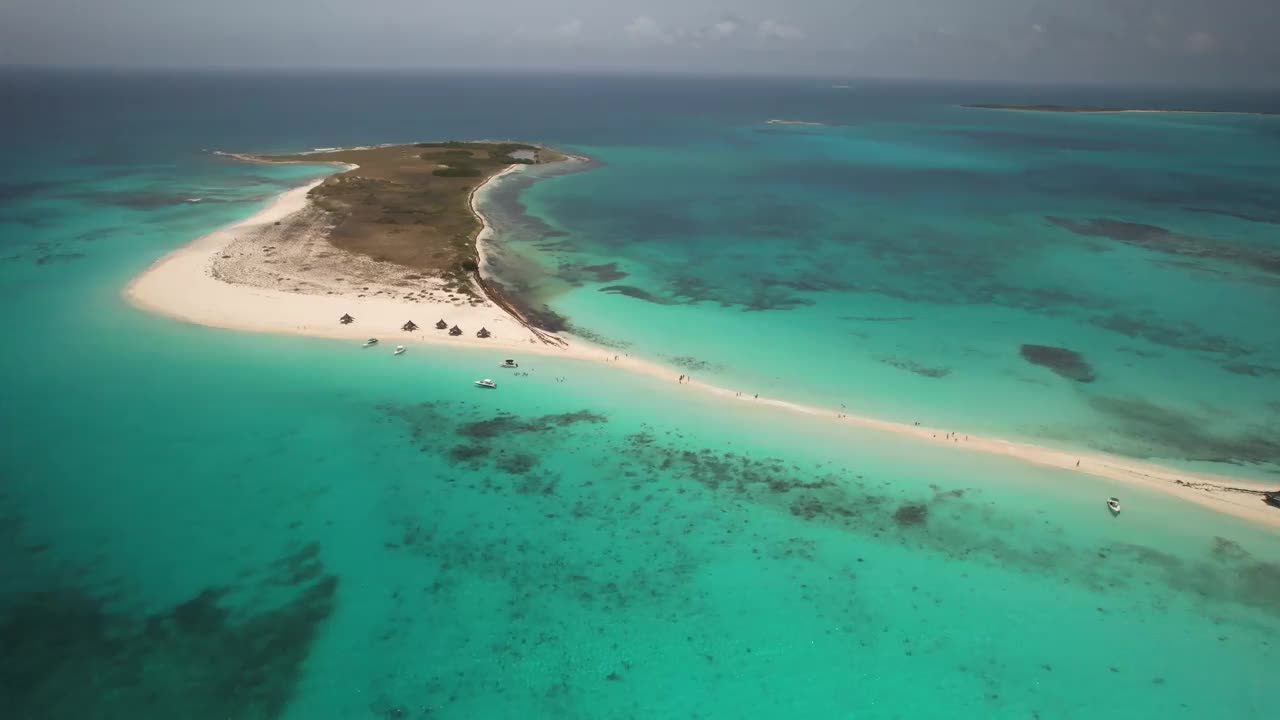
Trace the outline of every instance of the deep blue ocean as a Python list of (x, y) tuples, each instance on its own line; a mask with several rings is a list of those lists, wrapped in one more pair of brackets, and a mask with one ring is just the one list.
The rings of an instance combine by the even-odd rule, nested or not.
[[(1280, 118), (1261, 115), (1067, 115), (969, 109), (963, 103), (1057, 104), (1280, 112), (1275, 93), (765, 78), (384, 73), (136, 73), (0, 71), (0, 281), (9, 342), (0, 357), (0, 706), (13, 718), (441, 718), (445, 717), (1270, 718), (1280, 646), (1280, 540), (1273, 531), (1136, 488), (685, 393), (667, 382), (567, 360), (528, 360), (529, 379), (486, 395), (470, 391), (480, 352), (417, 353), (394, 363), (334, 341), (233, 333), (146, 315), (121, 299), (123, 286), (158, 257), (331, 169), (243, 164), (210, 154), (436, 140), (509, 138), (550, 144), (593, 159), (583, 172), (505, 179), (488, 198), (501, 280), (579, 334), (743, 391), (879, 416), (1122, 454), (1226, 474), (1277, 480), (1280, 451)], [(1099, 499), (1123, 494), (1126, 512), (1113, 519)], [(766, 124), (773, 117), (824, 125)]]

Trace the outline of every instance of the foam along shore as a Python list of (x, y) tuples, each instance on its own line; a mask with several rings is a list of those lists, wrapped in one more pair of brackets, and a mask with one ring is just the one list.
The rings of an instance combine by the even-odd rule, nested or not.
[[(293, 334), (349, 340), (355, 345), (372, 336), (411, 348), (426, 343), (493, 349), (500, 355), (534, 354), (591, 361), (675, 383), (681, 375), (677, 370), (570, 337), (562, 344), (550, 344), (493, 303), (436, 296), (411, 300), (330, 290), (323, 294), (307, 294), (280, 289), (232, 283), (214, 277), (214, 263), (243, 236), (259, 232), (308, 209), (308, 191), (323, 180), (283, 193), (252, 217), (214, 231), (162, 257), (130, 283), (124, 292), (128, 301), (145, 310), (197, 324), (244, 331)], [(726, 402), (747, 403), (765, 412), (796, 413), (871, 431), (892, 433), (965, 451), (1005, 456), (1037, 465), (1094, 475), (1128, 485), (1166, 493), (1252, 522), (1280, 528), (1280, 512), (1263, 504), (1258, 493), (1269, 487), (1245, 480), (1191, 471), (1103, 453), (1058, 449), (995, 437), (964, 434), (768, 398), (756, 398), (752, 394), (692, 380), (680, 386), (718, 396)], [(433, 328), (440, 318), (464, 330), (460, 337)], [(410, 319), (422, 328), (415, 332), (403, 332), (400, 327)], [(338, 322), (343, 314), (353, 315), (355, 322), (345, 325)], [(492, 334), (487, 340), (475, 336), (482, 326)], [(493, 232), (478, 211), (484, 226), (482, 233)], [(472, 196), (472, 208), (483, 187)]]

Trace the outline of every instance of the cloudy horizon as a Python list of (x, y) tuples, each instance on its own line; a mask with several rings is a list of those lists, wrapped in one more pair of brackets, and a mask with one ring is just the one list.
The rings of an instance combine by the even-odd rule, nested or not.
[(770, 0), (740, 0), (732, 5), (704, 0), (646, 0), (626, 6), (599, 7), (587, 0), (545, 0), (534, 5), (506, 0), (486, 0), (459, 7), (435, 7), (412, 0), (368, 0), (358, 8), (337, 0), (223, 0), (217, 4), (176, 4), (150, 0), (10, 0), (0, 11), (0, 64), (68, 66), (302, 68), (499, 69), (833, 75), (963, 80), (1280, 84), (1279, 16), (1265, 0), (1077, 0), (1071, 4), (1014, 0), (811, 0), (801, 4)]

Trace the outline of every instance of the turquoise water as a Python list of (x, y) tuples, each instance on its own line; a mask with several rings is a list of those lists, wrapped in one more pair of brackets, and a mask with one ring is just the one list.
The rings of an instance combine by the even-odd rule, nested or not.
[[(554, 112), (539, 106), (505, 134), (493, 128), (492, 102), (518, 91), (615, 96), (619, 107), (653, 91), (641, 82), (531, 79), (461, 99), (427, 128), (405, 99), (452, 90), (451, 79), (361, 78), (352, 90), (384, 110), (352, 128), (350, 115), (298, 123), (342, 78), (310, 84), (251, 78), (109, 88), (124, 104), (48, 86), (43, 122), (19, 130), (0, 208), (0, 288), (10, 312), (11, 351), (0, 355), (6, 428), (0, 447), (0, 703), (20, 718), (769, 717), (1267, 717), (1268, 682), (1278, 658), (1280, 579), (1277, 535), (1173, 500), (1089, 478), (838, 427), (713, 398), (605, 366), (532, 358), (495, 393), (474, 392), (469, 382), (495, 359), (476, 352), (422, 352), (394, 359), (330, 341), (241, 334), (184, 325), (134, 311), (118, 295), (128, 279), (170, 248), (254, 209), (315, 172), (305, 167), (247, 168), (200, 154), (205, 147), (293, 147), (458, 136), (470, 122), (485, 133), (558, 140)], [(593, 175), (604, 191), (625, 147), (744, 133), (749, 124), (673, 107), (596, 136), (580, 117), (585, 100), (558, 116), (608, 162), (604, 168), (535, 185), (521, 199), (575, 244), (581, 231), (551, 211), (556, 190)], [(722, 307), (723, 325), (702, 319), (704, 303), (577, 310), (579, 293), (610, 303), (630, 300), (585, 285), (552, 300), (574, 323), (630, 312), (627, 341), (656, 357), (700, 353), (688, 337), (770, 317), (812, 345), (793, 316), (824, 304), (755, 313)], [(245, 108), (237, 129), (195, 112), (180, 127), (146, 119), (186, 94)], [(794, 89), (736, 87), (697, 93), (744, 115)], [(64, 132), (90, 100), (103, 134), (69, 143)], [(619, 252), (629, 283), (663, 275)], [(1099, 499), (1121, 492), (1126, 513), (1111, 519)], [(1048, 404), (1061, 401), (1052, 385), (1026, 384)], [(662, 343), (648, 320), (686, 332)], [(745, 377), (742, 363), (726, 361), (725, 378)], [(797, 398), (815, 390), (795, 380)]]
[[(1280, 466), (1280, 333), (1280, 219), (1271, 207), (1280, 190), (1280, 120), (1257, 116), (1060, 115), (940, 108), (926, 117), (876, 119), (854, 107), (830, 127), (729, 124), (695, 146), (594, 146), (581, 149), (599, 161), (599, 167), (534, 184), (512, 181), (492, 199), (510, 254), (508, 276), (584, 333), (651, 356), (662, 355), (700, 377), (754, 394), (844, 404), (867, 414), (1175, 461), (1205, 461), (1208, 470), (1274, 477)], [(1062, 377), (1021, 357), (1022, 344), (1057, 346), (1078, 352), (1093, 370), (1090, 383)]]

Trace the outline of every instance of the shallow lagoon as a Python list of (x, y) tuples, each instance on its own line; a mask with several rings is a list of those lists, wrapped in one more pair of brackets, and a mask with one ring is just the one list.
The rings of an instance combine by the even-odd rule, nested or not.
[[(136, 313), (118, 297), (127, 280), (170, 247), (240, 216), (309, 175), (309, 168), (246, 168), (210, 159), (200, 148), (278, 149), (452, 136), (467, 128), (499, 137), (489, 89), (431, 117), (410, 101), (457, 89), (446, 80), (418, 81), (416, 96), (393, 78), (351, 87), (384, 109), (357, 122), (311, 111), (326, 105), (334, 82), (240, 80), (215, 95), (245, 108), (234, 127), (219, 115), (203, 126), (172, 107), (203, 103), (200, 83), (116, 88), (130, 102), (96, 109), (100, 134), (66, 142), (67, 121), (48, 107), (41, 128), (11, 128), (0, 241), (0, 281), (15, 349), (0, 355), (6, 430), (0, 440), (0, 641), (6, 649), (0, 677), (4, 705), (30, 717), (324, 717), (629, 716), (764, 717), (809, 714), (879, 717), (1267, 717), (1264, 690), (1280, 623), (1276, 535), (1167, 499), (1103, 482), (787, 416), (601, 366), (531, 359), (494, 394), (468, 385), (494, 359), (473, 353), (417, 352), (398, 358), (326, 341), (248, 335), (191, 327)], [(584, 287), (555, 301), (578, 323), (588, 305), (604, 316), (630, 315), (635, 351), (716, 360), (691, 339), (769, 325), (771, 336), (806, 343), (800, 316), (825, 304), (759, 313), (697, 305), (658, 306)], [(736, 85), (713, 122), (664, 110), (603, 134), (567, 110), (530, 112), (520, 135), (568, 143), (552, 126), (616, 166), (608, 148), (748, 133), (770, 100), (749, 103)], [(771, 360), (762, 345), (735, 347), (729, 368), (691, 371), (764, 384)], [(935, 388), (963, 373), (934, 378), (848, 352), (846, 365)], [(1019, 367), (1048, 406), (1078, 391), (1044, 368)], [(909, 410), (869, 379), (863, 401), (887, 414)], [(947, 332), (967, 316), (977, 335), (991, 328), (978, 309), (949, 308)], [(1160, 371), (1198, 377), (1205, 360), (1169, 356)], [(989, 352), (1026, 340), (1019, 313), (1008, 311), (1013, 328)], [(1127, 509), (1119, 520), (1107, 515), (1100, 499), (1121, 491)], [(616, 89), (620, 108), (651, 91), (641, 84)], [(1101, 387), (1120, 370), (1092, 355)], [(784, 386), (801, 400), (816, 389), (787, 378)], [(793, 89), (808, 110), (840, 111)], [(888, 301), (865, 316), (894, 316), (903, 308)], [(547, 198), (538, 186), (524, 197), (532, 210)], [(992, 391), (990, 407), (1023, 405)], [(750, 355), (758, 380), (736, 360)], [(667, 347), (659, 330), (679, 330)]]
[[(504, 236), (512, 280), (584, 333), (753, 393), (849, 406), (867, 414), (1181, 462), (1209, 461), (1212, 471), (1274, 478), (1280, 451), (1267, 429), (1280, 421), (1280, 346), (1272, 329), (1280, 322), (1280, 247), (1265, 207), (1280, 160), (1275, 118), (1239, 116), (1059, 116), (939, 107), (931, 115), (881, 119), (882, 109), (849, 111), (842, 124), (823, 127), (750, 124), (722, 127), (717, 135), (675, 148), (604, 146), (586, 148), (596, 167), (530, 184), (514, 178), (490, 194), (489, 206)], [(1064, 348), (1084, 358), (1084, 381), (1027, 363), (1018, 348), (1030, 344)]]

